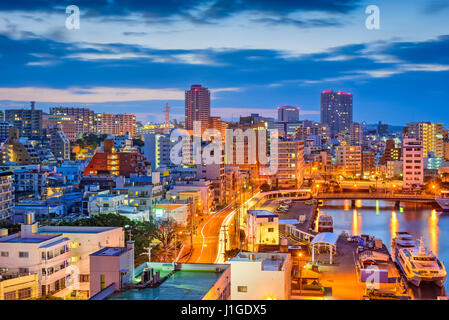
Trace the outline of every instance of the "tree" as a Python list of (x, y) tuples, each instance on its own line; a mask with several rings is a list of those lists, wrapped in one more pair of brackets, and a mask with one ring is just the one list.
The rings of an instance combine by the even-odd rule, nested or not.
[(179, 245), (179, 241), (176, 240), (178, 231), (177, 228), (178, 227), (175, 221), (171, 219), (163, 220), (159, 222), (157, 226), (152, 233), (152, 237), (160, 241), (161, 245), (157, 249), (158, 252), (160, 249), (160, 258), (163, 261), (169, 261), (175, 258), (174, 256)]
[(81, 226), (115, 227), (122, 227), (125, 231), (125, 240), (130, 240), (134, 240), (135, 256), (138, 256), (146, 251), (145, 249), (149, 244), (156, 227), (152, 221), (147, 222), (133, 221), (126, 217), (111, 213), (109, 214), (100, 214), (89, 218), (83, 219), (73, 222), (64, 222), (58, 225)]

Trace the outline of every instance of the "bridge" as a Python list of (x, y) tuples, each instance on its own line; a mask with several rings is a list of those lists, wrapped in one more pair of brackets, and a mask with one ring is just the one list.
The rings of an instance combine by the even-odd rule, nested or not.
[(321, 200), (386, 200), (398, 202), (403, 201), (420, 202), (424, 202), (431, 203), (435, 202), (435, 197), (430, 195), (414, 194), (392, 193), (383, 193), (375, 192), (371, 193), (355, 192), (346, 192), (342, 193), (319, 193), (314, 196), (314, 199)]

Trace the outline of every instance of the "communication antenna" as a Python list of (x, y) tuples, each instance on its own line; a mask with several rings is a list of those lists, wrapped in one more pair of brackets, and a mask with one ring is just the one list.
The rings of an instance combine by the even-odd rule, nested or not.
[(167, 102), (164, 108), (165, 121), (164, 122), (164, 130), (167, 134), (169, 132), (170, 126), (170, 108)]

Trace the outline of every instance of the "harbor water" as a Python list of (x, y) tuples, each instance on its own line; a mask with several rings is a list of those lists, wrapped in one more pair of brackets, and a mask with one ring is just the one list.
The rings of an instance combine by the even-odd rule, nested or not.
[[(417, 240), (422, 236), (425, 246), (432, 250), (449, 269), (449, 241), (444, 239), (449, 239), (449, 215), (444, 214), (440, 215), (432, 206), (418, 203), (401, 202), (401, 208), (395, 208), (395, 203), (391, 201), (369, 200), (357, 200), (355, 204), (355, 208), (351, 208), (351, 200), (329, 200), (324, 202), (323, 206), (319, 207), (319, 213), (333, 216), (334, 220), (334, 233), (339, 234), (344, 231), (354, 235), (369, 234), (381, 239), (387, 246), (391, 250), (390, 244), (392, 239), (398, 231), (404, 231), (408, 232)], [(418, 288), (412, 287), (416, 299), (434, 299), (440, 295), (445, 295), (449, 287), (449, 281), (446, 281), (445, 288), (441, 289), (435, 285), (429, 284), (424, 284)]]

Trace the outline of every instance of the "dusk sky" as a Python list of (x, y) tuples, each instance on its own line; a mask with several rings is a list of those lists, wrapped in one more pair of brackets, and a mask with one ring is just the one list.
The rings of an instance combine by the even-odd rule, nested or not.
[[(449, 0), (396, 0), (382, 1), (344, 0), (340, 1), (328, 0), (289, 1), (283, 0), (195, 0), (121, 1), (105, 0), (59, 1), (57, 6), (53, 1), (14, 0), (0, 3), (0, 108), (30, 107), (28, 101), (35, 100), (37, 107), (48, 111), (49, 106), (88, 106), (97, 112), (135, 113), (140, 121), (162, 121), (164, 103), (171, 104), (173, 117), (184, 120), (184, 91), (192, 84), (202, 84), (212, 90), (212, 115), (220, 115), (227, 121), (252, 112), (275, 117), (277, 106), (292, 105), (301, 107), (301, 119), (319, 120), (320, 92), (329, 89), (351, 92), (354, 98), (354, 121), (381, 122), (398, 125), (413, 121), (431, 121), (449, 123)], [(380, 30), (368, 30), (365, 26), (367, 5), (377, 5), (380, 9)], [(67, 5), (77, 5), (81, 12), (79, 30), (68, 30), (65, 25)]]

